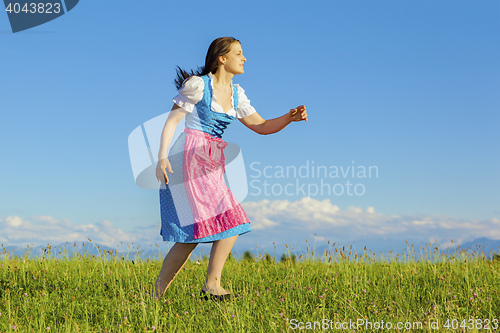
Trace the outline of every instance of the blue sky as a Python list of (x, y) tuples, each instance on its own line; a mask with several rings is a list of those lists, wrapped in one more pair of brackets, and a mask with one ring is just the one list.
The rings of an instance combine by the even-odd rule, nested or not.
[[(258, 195), (252, 189), (243, 204), (256, 228), (238, 240), (240, 248), (289, 243), (303, 244), (303, 238), (316, 236), (317, 241), (370, 241), (373, 246), (382, 242), (407, 240), (419, 243), (435, 239), (446, 245), (452, 239), (459, 242), (485, 236), (500, 239), (500, 135), (497, 127), (500, 122), (500, 3), (496, 1), (191, 1), (177, 2), (145, 1), (81, 1), (71, 12), (41, 26), (13, 35), (6, 15), (0, 14), (0, 35), (3, 66), (0, 84), (1, 115), (0, 148), (1, 163), (0, 184), (0, 241), (6, 245), (39, 244), (91, 237), (109, 245), (121, 241), (160, 242), (158, 192), (137, 187), (134, 182), (127, 146), (129, 132), (146, 121), (170, 110), (175, 92), (173, 81), (176, 64), (189, 69), (202, 65), (210, 41), (224, 35), (240, 39), (247, 61), (244, 74), (235, 77), (259, 113), (266, 119), (278, 117), (297, 105), (306, 104), (310, 121), (291, 124), (280, 133), (261, 137), (236, 121), (226, 132), (223, 139), (241, 146), (249, 180), (265, 181), (254, 169), (309, 165), (332, 167), (377, 167), (379, 177), (322, 179), (330, 185), (350, 183), (363, 185), (364, 195), (314, 195), (304, 199), (302, 195)], [(266, 180), (281, 187), (297, 179), (272, 177)], [(303, 179), (302, 184), (320, 184), (321, 178)]]

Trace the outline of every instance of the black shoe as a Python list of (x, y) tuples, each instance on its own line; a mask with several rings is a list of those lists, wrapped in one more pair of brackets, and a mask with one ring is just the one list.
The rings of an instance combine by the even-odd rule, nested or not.
[(226, 301), (234, 299), (235, 297), (230, 294), (218, 295), (214, 295), (202, 289), (200, 292), (200, 296), (202, 296), (202, 299), (207, 301), (211, 299), (211, 300), (218, 301)]

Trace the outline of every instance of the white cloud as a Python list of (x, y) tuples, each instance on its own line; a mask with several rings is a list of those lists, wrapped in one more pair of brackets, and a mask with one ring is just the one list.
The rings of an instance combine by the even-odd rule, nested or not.
[[(314, 241), (316, 245), (330, 243), (344, 244), (360, 240), (375, 247), (408, 242), (412, 244), (420, 244), (437, 241), (442, 246), (457, 246), (465, 242), (482, 237), (493, 239), (500, 239), (499, 219), (482, 220), (462, 219), (456, 217), (436, 216), (423, 214), (405, 215), (394, 215), (378, 213), (372, 205), (365, 208), (351, 206), (344, 210), (333, 204), (327, 199), (321, 201), (306, 197), (294, 202), (285, 200), (250, 202), (243, 202), (242, 205), (251, 222), (252, 232), (241, 236), (235, 246), (240, 248), (255, 249), (256, 245), (272, 249), (274, 245), (295, 244), (304, 244), (305, 240)], [(130, 243), (148, 245), (162, 242), (159, 233), (159, 225), (139, 226), (134, 230), (128, 231), (118, 228), (109, 219), (97, 223), (77, 225), (66, 218), (59, 219), (49, 216), (37, 216), (26, 218), (15, 216), (0, 218), (0, 242), (6, 246), (13, 245), (22, 246), (26, 244), (41, 245), (55, 245), (68, 242), (87, 242), (89, 238), (96, 243), (112, 247)]]
[(51, 216), (36, 216), (38, 217), (33, 218), (37, 220), (46, 222), (50, 224), (58, 224), (59, 221), (53, 217)]
[(22, 224), (22, 219), (16, 216), (10, 216), (6, 218), (6, 223), (11, 227), (12, 227), (16, 228), (21, 226)]
[(245, 202), (241, 204), (250, 218), (252, 229), (261, 232), (263, 237), (271, 238), (286, 234), (286, 239), (312, 238), (329, 240), (333, 242), (345, 239), (351, 240), (364, 239), (397, 239), (403, 242), (407, 240), (414, 243), (436, 241), (457, 246), (461, 243), (482, 237), (493, 239), (500, 239), (499, 220), (494, 218), (487, 220), (469, 220), (452, 217), (427, 215), (423, 214), (407, 215), (387, 215), (376, 212), (374, 207), (370, 206), (365, 209), (358, 207), (352, 206), (343, 211), (328, 200), (321, 201), (306, 197), (293, 203), (287, 200), (277, 201), (264, 200), (257, 202)]
[[(49, 216), (36, 216), (28, 218), (22, 218), (18, 216), (9, 216), (4, 219), (0, 219), (0, 240), (4, 246), (14, 245), (21, 246), (28, 244), (39, 245), (44, 245), (48, 244), (55, 245), (68, 242), (85, 242), (91, 239), (92, 241), (106, 246), (115, 247), (122, 242), (127, 243), (146, 241), (150, 241), (156, 234), (142, 236), (142, 233), (128, 232), (115, 227), (111, 221), (106, 220), (93, 224), (80, 225), (74, 224), (67, 218), (59, 219)], [(151, 239), (147, 238), (151, 235)]]

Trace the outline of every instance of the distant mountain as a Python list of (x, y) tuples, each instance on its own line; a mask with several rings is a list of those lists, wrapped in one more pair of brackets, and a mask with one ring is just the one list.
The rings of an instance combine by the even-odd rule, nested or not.
[[(367, 239), (368, 240), (358, 241), (353, 245), (353, 251), (359, 255), (364, 253), (364, 246), (368, 247), (366, 253), (375, 253), (379, 257), (387, 258), (399, 255), (403, 257), (406, 255), (413, 255), (415, 260), (419, 260), (423, 257), (432, 257), (432, 255), (427, 255), (427, 253), (433, 254), (435, 245), (423, 244), (413, 244), (413, 253), (407, 247), (406, 243), (402, 242), (388, 240), (378, 241)], [(441, 253), (449, 256), (459, 252), (464, 252), (470, 254), (479, 253), (483, 252), (487, 259), (492, 259), (495, 253), (500, 253), (500, 240), (494, 240), (486, 238), (480, 238), (467, 242), (453, 248), (439, 249)], [(321, 257), (327, 249), (332, 251), (332, 246), (324, 245), (316, 248), (315, 255)], [(350, 245), (335, 244), (337, 251), (345, 247), (344, 253), (348, 255), (350, 249)], [(334, 249), (333, 254), (337, 255)]]
[[(138, 246), (126, 251), (117, 251), (116, 249), (92, 242), (73, 242), (47, 247), (48, 246), (25, 247), (21, 248), (13, 246), (9, 246), (0, 248), (0, 260), (2, 252), (21, 257), (31, 257), (35, 258), (49, 253), (59, 259), (66, 257), (70, 258), (75, 255), (100, 256), (117, 256), (126, 260), (139, 259), (162, 259), (165, 253), (151, 247), (142, 248)], [(428, 245), (413, 245), (414, 253), (410, 253), (405, 242), (386, 240), (374, 240), (368, 239), (344, 244), (335, 243), (335, 248), (338, 252), (344, 247), (344, 253), (348, 256), (352, 244), (352, 252), (360, 255), (364, 253), (374, 254), (378, 257), (388, 258), (400, 255), (404, 258), (406, 254), (412, 256), (418, 261), (423, 255), (427, 256), (425, 248), (434, 250)], [(441, 254), (450, 255), (459, 252), (465, 252), (471, 254), (481, 252), (485, 254), (488, 259), (492, 259), (494, 253), (500, 253), (500, 240), (494, 240), (486, 238), (479, 238), (454, 248), (440, 249)], [(315, 258), (321, 258), (328, 249), (334, 257), (338, 255), (331, 245), (321, 245), (315, 248), (310, 247), (308, 253), (293, 250), (289, 252), (299, 257), (302, 253), (304, 258), (311, 258), (313, 250)], [(198, 248), (195, 253), (191, 256), (191, 260), (200, 259), (204, 256), (209, 256), (210, 250)], [(285, 247), (280, 247), (273, 251), (265, 251), (272, 256), (276, 256), (276, 260), (280, 260), (283, 253), (289, 253)], [(246, 250), (235, 246), (232, 251), (233, 257), (240, 259)], [(257, 254), (255, 250), (248, 251), (256, 257), (263, 257), (264, 253)]]
[(114, 248), (109, 247), (104, 245), (92, 242), (74, 242), (72, 243), (66, 243), (53, 246), (19, 247), (11, 246), (0, 248), (0, 253), (7, 253), (19, 257), (26, 257), (26, 256), (35, 258), (43, 255), (50, 254), (59, 259), (66, 257), (71, 258), (76, 255), (99, 256), (118, 256), (119, 258), (130, 259), (138, 258), (145, 259), (157, 257), (159, 251), (154, 251), (152, 248), (145, 250), (135, 248), (131, 250), (123, 251), (118, 251)]
[(454, 248), (442, 252), (448, 253), (452, 253), (458, 251), (465, 251), (468, 253), (476, 253), (481, 252), (485, 254), (489, 260), (492, 258), (494, 254), (500, 253), (500, 240), (494, 240), (486, 238), (479, 238), (472, 241), (463, 244)]

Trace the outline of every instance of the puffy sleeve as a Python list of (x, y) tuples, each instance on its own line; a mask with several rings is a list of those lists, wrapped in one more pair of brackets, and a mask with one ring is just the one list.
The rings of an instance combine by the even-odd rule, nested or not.
[(251, 106), (250, 101), (245, 94), (245, 92), (243, 88), (242, 88), (237, 84), (234, 85), (237, 87), (238, 97), (238, 106), (236, 112), (236, 113), (237, 118), (243, 118), (249, 115), (250, 115), (256, 111), (252, 105)]
[(185, 80), (182, 87), (178, 92), (178, 94), (173, 98), (173, 102), (188, 112), (192, 112), (195, 105), (202, 99), (203, 95), (204, 86), (204, 82), (202, 78), (198, 76), (192, 76)]

